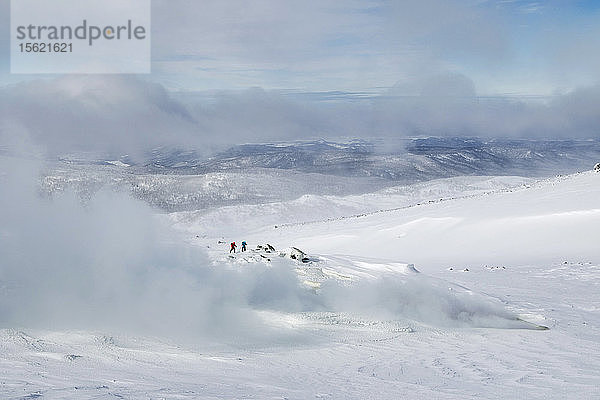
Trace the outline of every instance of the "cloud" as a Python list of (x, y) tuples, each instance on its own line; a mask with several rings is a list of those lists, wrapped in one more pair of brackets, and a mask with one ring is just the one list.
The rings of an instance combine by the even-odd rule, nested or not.
[[(390, 87), (400, 80), (411, 80), (448, 70), (465, 74), (474, 80), (479, 89), (487, 94), (514, 92), (533, 94), (549, 94), (556, 90), (569, 91), (579, 86), (587, 86), (599, 80), (600, 58), (596, 50), (599, 44), (598, 9), (590, 3), (549, 1), (543, 5), (530, 1), (501, 1), (419, 0), (397, 1), (375, 0), (282, 2), (274, 0), (254, 1), (250, 7), (242, 0), (218, 1), (154, 0), (152, 4), (153, 20), (153, 73), (151, 78), (171, 90), (239, 90), (258, 85), (268, 90), (280, 88), (314, 91), (362, 91)], [(1, 0), (0, 5), (1, 28), (7, 35), (0, 35), (0, 81), (5, 83), (32, 77), (8, 75), (9, 0)]]
[(458, 0), (360, 1), (338, 2), (333, 0), (296, 2), (258, 1), (250, 7), (237, 0), (225, 2), (212, 1), (194, 2), (161, 0), (153, 3), (154, 29), (155, 78), (170, 88), (181, 90), (241, 89), (256, 85), (267, 89), (292, 88), (313, 91), (347, 90), (362, 91), (392, 86), (396, 81), (417, 79), (448, 70), (468, 75), (485, 94), (507, 93), (546, 94), (569, 91), (580, 86), (588, 86), (600, 80), (598, 48), (599, 35), (598, 10), (591, 3), (550, 1), (544, 3), (528, 1), (462, 1)]
[(488, 327), (508, 329), (521, 328), (528, 328), (527, 325), (518, 320), (516, 314), (507, 310), (499, 300), (481, 295), (445, 281), (431, 278), (420, 274), (410, 276), (394, 275), (382, 277), (372, 281), (361, 281), (351, 286), (342, 286), (329, 282), (325, 284), (322, 294), (326, 299), (329, 308), (380, 319), (392, 319), (403, 318), (443, 327)]
[(167, 144), (191, 142), (191, 138), (196, 128), (195, 122), (182, 105), (172, 100), (162, 86), (123, 75), (119, 76), (68, 76), (51, 80), (35, 80), (4, 88), (0, 93), (0, 127), (4, 133), (4, 140), (14, 140), (14, 136), (26, 133), (31, 141), (41, 145), (51, 154), (63, 154), (72, 150), (122, 153), (135, 153), (141, 150)]
[(410, 77), (424, 70), (435, 70), (466, 57), (481, 61), (498, 63), (508, 53), (508, 39), (502, 22), (490, 8), (457, 1), (428, 0), (424, 1), (353, 1), (341, 3), (333, 0), (296, 2), (256, 1), (249, 7), (244, 1), (213, 2), (161, 1), (153, 1), (153, 49), (156, 77), (170, 87), (205, 89), (237, 89), (255, 86), (270, 88), (302, 88), (310, 90), (358, 90), (391, 85), (399, 79)]
[(202, 250), (173, 240), (173, 233), (158, 221), (148, 206), (121, 193), (100, 192), (84, 205), (74, 194), (66, 193), (50, 198), (40, 197), (37, 190), (37, 166), (28, 161), (0, 157), (2, 188), (0, 199), (0, 295), (0, 324), (4, 327), (29, 327), (49, 329), (88, 329), (106, 332), (131, 332), (139, 334), (158, 335), (195, 342), (207, 340), (229, 343), (275, 341), (285, 337), (292, 337), (294, 333), (273, 328), (259, 316), (258, 310), (299, 311), (315, 307), (314, 293), (302, 286), (291, 268), (275, 263), (268, 267), (262, 264), (250, 265), (241, 270), (225, 265), (213, 265)]
[(600, 103), (600, 85), (585, 87), (541, 101), (504, 97), (479, 97), (473, 82), (466, 76), (452, 72), (434, 74), (418, 79), (399, 82), (382, 95), (369, 97), (358, 101), (344, 101), (342, 94), (333, 101), (322, 101), (287, 95), (280, 92), (253, 88), (243, 91), (217, 93), (210, 102), (176, 99), (161, 85), (129, 76), (78, 76), (23, 83), (0, 90), (0, 146), (14, 148), (35, 146), (52, 156), (83, 151), (115, 156), (127, 154), (141, 160), (149, 150), (161, 146), (196, 149), (206, 155), (235, 144), (305, 139), (351, 137), (356, 138), (408, 136), (412, 135), (550, 138), (597, 138), (599, 117), (597, 110)]
[(474, 83), (467, 77), (458, 73), (445, 73), (443, 74), (437, 74), (421, 78), (417, 80), (403, 81), (399, 82), (387, 91), (389, 96), (396, 96), (427, 97), (432, 99), (443, 98), (474, 98), (477, 96)]
[(221, 93), (214, 104), (186, 104), (176, 100), (160, 85), (129, 76), (66, 76), (57, 79), (29, 81), (0, 90), (0, 146), (27, 149), (37, 146), (38, 152), (53, 156), (77, 152), (90, 152), (107, 157), (128, 154), (134, 158), (142, 159), (149, 150), (161, 146), (197, 149), (209, 156), (211, 151), (241, 142), (294, 139), (335, 134), (328, 119), (332, 116), (314, 106), (292, 101), (280, 95), (257, 88), (235, 93)]
[(400, 81), (381, 95), (368, 96), (360, 100), (345, 101), (343, 93), (331, 102), (325, 95), (325, 102), (318, 96), (310, 97), (288, 96), (276, 91), (267, 91), (257, 88), (236, 92), (222, 92), (214, 97), (213, 102), (195, 106), (190, 103), (189, 111), (207, 137), (224, 143), (255, 142), (328, 137), (353, 137), (358, 138), (381, 137), (394, 137), (416, 135), (536, 138), (597, 138), (600, 134), (597, 128), (599, 115), (596, 111), (600, 105), (600, 85), (582, 87), (566, 93), (543, 99), (533, 99), (504, 96), (480, 96), (474, 83), (468, 76), (454, 72), (436, 72), (419, 78)]
[(504, 96), (488, 97), (481, 97), (477, 95), (472, 81), (464, 75), (453, 73), (447, 73), (427, 77), (419, 81), (398, 84), (388, 91), (387, 95), (375, 99), (373, 108), (376, 124), (387, 131), (397, 129), (408, 134), (417, 134), (448, 136), (513, 137), (518, 138), (597, 138), (600, 134), (597, 123), (599, 114), (595, 111), (600, 103), (600, 85), (577, 89), (563, 95), (558, 95), (543, 101), (534, 101)]

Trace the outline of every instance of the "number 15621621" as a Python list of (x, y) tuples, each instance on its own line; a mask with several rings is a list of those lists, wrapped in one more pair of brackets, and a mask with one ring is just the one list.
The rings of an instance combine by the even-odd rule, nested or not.
[(43, 43), (20, 43), (19, 48), (22, 53), (72, 53), (72, 43)]

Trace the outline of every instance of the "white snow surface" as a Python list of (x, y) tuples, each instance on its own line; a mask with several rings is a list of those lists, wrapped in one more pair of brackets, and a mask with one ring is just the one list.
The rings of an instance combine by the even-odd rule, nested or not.
[[(515, 177), (467, 177), (444, 179), (356, 196), (306, 196), (287, 202), (232, 206), (159, 216), (170, 228), (161, 240), (182, 243), (189, 249), (204, 249), (213, 267), (234, 274), (260, 272), (249, 306), (268, 332), (263, 340), (241, 337), (180, 342), (177, 337), (144, 335), (107, 330), (52, 329), (8, 326), (0, 331), (0, 398), (13, 399), (112, 399), (485, 399), (600, 399), (600, 248), (596, 234), (600, 223), (600, 175), (590, 172), (537, 181)], [(301, 290), (307, 291), (291, 300), (274, 290), (286, 269), (298, 277)], [(229, 241), (248, 241), (248, 252), (229, 254)], [(293, 246), (310, 256), (308, 263), (289, 258)], [(256, 249), (270, 243), (276, 252)], [(280, 284), (283, 293), (291, 287)]]

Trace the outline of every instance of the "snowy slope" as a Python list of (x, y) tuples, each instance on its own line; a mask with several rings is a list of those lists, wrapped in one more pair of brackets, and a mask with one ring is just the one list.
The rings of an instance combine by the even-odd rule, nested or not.
[[(267, 204), (223, 207), (195, 212), (176, 213), (164, 218), (177, 229), (164, 232), (165, 240), (184, 242), (188, 248), (201, 248), (236, 289), (256, 271), (261, 276), (248, 305), (264, 324), (265, 340), (202, 340), (186, 342), (107, 331), (47, 331), (12, 326), (0, 331), (0, 393), (2, 398), (163, 398), (385, 399), (402, 398), (469, 399), (523, 398), (540, 399), (600, 399), (600, 249), (594, 234), (600, 222), (600, 174), (585, 173), (534, 182), (519, 178), (453, 178), (356, 196), (309, 196), (294, 200)], [(228, 242), (246, 240), (252, 248), (270, 242), (276, 252), (253, 251), (229, 256)], [(306, 252), (311, 260), (306, 263), (288, 258), (292, 245)], [(298, 290), (300, 303), (280, 300), (287, 290)], [(300, 278), (300, 290), (282, 278), (289, 270)], [(515, 318), (550, 327), (543, 332)], [(231, 294), (226, 286), (213, 288)]]
[(351, 217), (357, 215), (393, 209), (402, 209), (413, 206), (421, 202), (436, 202), (441, 199), (448, 200), (510, 190), (529, 184), (535, 180), (528, 178), (510, 177), (461, 177), (441, 179), (411, 185), (395, 186), (365, 194), (340, 196), (330, 195), (312, 195), (306, 194), (289, 201), (276, 201), (254, 204), (215, 207), (187, 212), (171, 213), (169, 216), (179, 227), (192, 233), (211, 234), (225, 234), (234, 233), (238, 235), (267, 226), (267, 227), (306, 224)]
[(421, 265), (425, 268), (443, 266), (498, 263), (523, 264), (567, 260), (588, 261), (600, 257), (600, 247), (593, 232), (600, 224), (600, 175), (591, 171), (581, 174), (550, 179), (510, 191), (505, 191), (438, 203), (423, 203), (414, 207), (319, 224), (284, 226), (272, 231), (277, 238), (276, 243), (293, 242), (299, 247), (310, 248), (313, 252), (352, 254), (382, 254), (389, 258), (405, 260)]

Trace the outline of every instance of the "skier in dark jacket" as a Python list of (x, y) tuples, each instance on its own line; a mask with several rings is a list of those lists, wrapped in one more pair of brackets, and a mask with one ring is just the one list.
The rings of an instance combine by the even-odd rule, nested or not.
[(241, 249), (242, 252), (245, 252), (246, 250), (247, 243), (244, 241), (242, 241), (241, 246), (242, 246)]
[(235, 242), (232, 242), (231, 245), (230, 253), (233, 252), (235, 253), (236, 251), (236, 247), (237, 247)]

